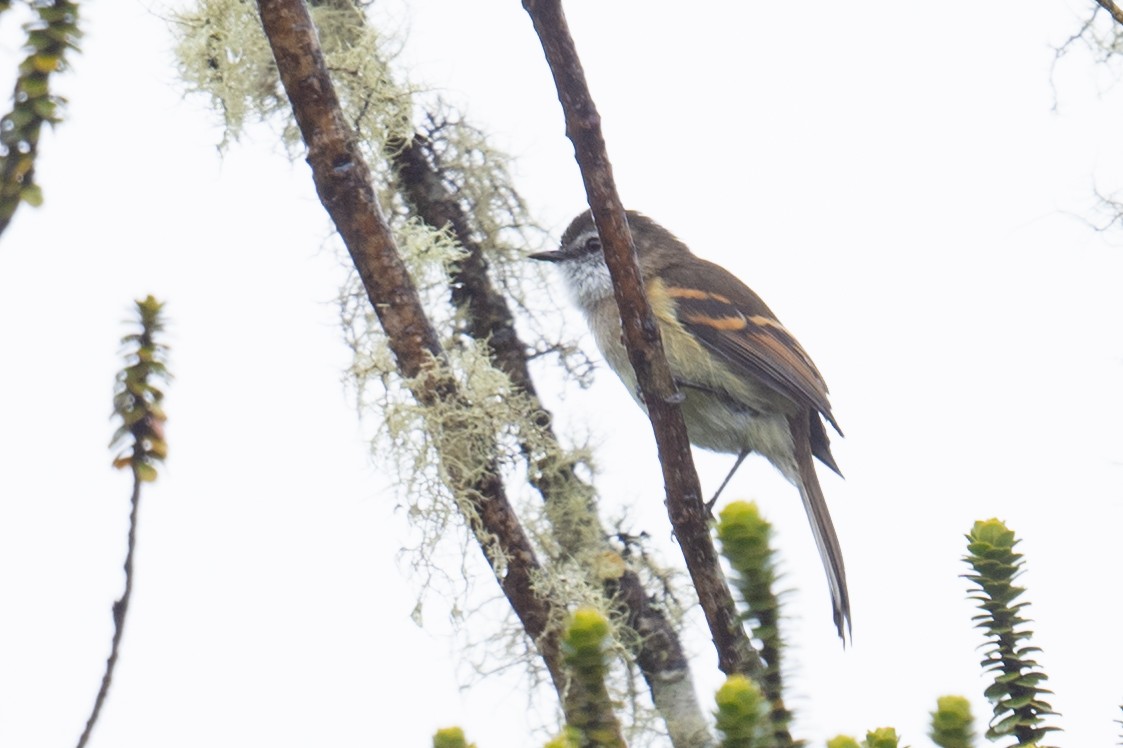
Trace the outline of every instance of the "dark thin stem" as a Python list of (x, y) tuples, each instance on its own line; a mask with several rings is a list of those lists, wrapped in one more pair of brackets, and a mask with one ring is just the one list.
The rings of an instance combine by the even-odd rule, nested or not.
[(635, 258), (635, 249), (616, 189), (597, 110), (593, 101), (559, 0), (522, 0), (539, 37), (556, 86), (565, 117), (567, 135), (572, 141), (615, 290), (623, 327), (623, 337), (655, 435), (666, 488), (666, 507), (714, 641), (721, 670), (726, 674), (741, 673), (756, 676), (761, 672), (760, 661), (742, 626), (710, 536), (699, 483), (674, 382), (662, 348), (659, 331), (646, 297)]
[(131, 498), (131, 508), (126, 557), (124, 562), (125, 586), (123, 594), (113, 605), (114, 634), (112, 640), (111, 651), (106, 663), (106, 667), (94, 705), (83, 732), (77, 744), (77, 748), (83, 748), (87, 744), (102, 707), (107, 697), (118, 656), (128, 609), (131, 597), (133, 578), (133, 563), (136, 541), (138, 514), (142, 480), (134, 467), (133, 473), (134, 485)]

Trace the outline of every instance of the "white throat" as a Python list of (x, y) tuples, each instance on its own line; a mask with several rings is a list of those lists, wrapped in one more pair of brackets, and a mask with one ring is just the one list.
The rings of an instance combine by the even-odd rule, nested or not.
[[(594, 252), (558, 263), (559, 268), (574, 301), (587, 315), (600, 301), (613, 296), (613, 288), (608, 269), (601, 252)], [(585, 242), (598, 235), (596, 230), (591, 228), (573, 239), (572, 244), (576, 246), (583, 246)]]

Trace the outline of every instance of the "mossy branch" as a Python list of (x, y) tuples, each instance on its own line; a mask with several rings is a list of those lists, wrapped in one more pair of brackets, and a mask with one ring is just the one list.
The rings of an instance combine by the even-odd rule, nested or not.
[[(456, 380), (449, 375), (439, 338), (420, 301), (416, 285), (407, 270), (379, 206), (369, 166), (363, 156), (352, 127), (346, 122), (314, 25), (303, 0), (257, 0), (258, 11), (284, 87), (305, 144), (316, 190), (349, 252), (393, 354), (397, 368), (419, 404), (426, 406), (464, 401)], [(544, 660), (559, 695), (565, 693), (565, 676), (561, 666), (558, 633), (552, 625), (561, 612), (534, 586), (542, 571), (534, 549), (510, 503), (493, 459), (479, 473), (473, 472), (462, 485), (451, 487), (472, 511), (469, 522), (500, 586)], [(444, 434), (445, 441), (455, 439), (455, 434)]]
[(987, 731), (987, 739), (1015, 738), (1019, 746), (1037, 745), (1049, 732), (1058, 729), (1045, 724), (1044, 717), (1056, 714), (1042, 696), (1052, 693), (1040, 686), (1047, 677), (1030, 655), (1041, 650), (1028, 644), (1033, 633), (1025, 627), (1028, 622), (1020, 613), (1029, 603), (1015, 601), (1025, 590), (1012, 582), (1022, 571), (1023, 555), (1013, 550), (1018, 541), (1013, 532), (997, 519), (976, 522), (968, 536), (968, 553), (964, 559), (974, 571), (963, 576), (976, 585), (970, 598), (977, 602), (983, 613), (974, 617), (977, 626), (986, 632), (988, 648), (981, 663), (985, 671), (995, 674), (994, 682), (984, 693), (993, 704), (994, 714)]
[(118, 656), (132, 590), (139, 504), (142, 484), (157, 479), (156, 466), (164, 461), (168, 451), (163, 428), (166, 418), (162, 405), (164, 393), (155, 383), (170, 381), (171, 377), (166, 365), (167, 348), (157, 339), (164, 328), (163, 304), (150, 297), (136, 302), (141, 331), (125, 335), (122, 340), (128, 365), (118, 374), (113, 402), (114, 414), (123, 421), (111, 441), (111, 448), (123, 448), (112, 464), (119, 469), (130, 469), (133, 475), (133, 485), (126, 558), (124, 563), (125, 587), (123, 594), (113, 605), (114, 634), (112, 639), (111, 650), (93, 708), (77, 744), (78, 748), (86, 745), (108, 694)]
[[(315, 0), (309, 3), (345, 119), (355, 130), (356, 145), (385, 183), (378, 191), (378, 202), (403, 220), (395, 237), (427, 309), (431, 326), (439, 331), (449, 365), (478, 414), (483, 402), (480, 369), (462, 367), (468, 352), (485, 351), (493, 367), (486, 379), (498, 369), (510, 380), (494, 390), (503, 403), (482, 418), (471, 417), (472, 440), (448, 425), (466, 418), (455, 399), (439, 405), (439, 417), (424, 416), (425, 424), (440, 423), (425, 433), (449, 434), (448, 440), (423, 439), (426, 463), (452, 464), (437, 446), (453, 443), (459, 453), (478, 436), (491, 442), (472, 451), (478, 454), (498, 448), (500, 467), (509, 467), (507, 450), (513, 436), (527, 463), (531, 483), (542, 492), (552, 535), (538, 546), (559, 565), (601, 556), (608, 548), (607, 533), (599, 522), (593, 488), (578, 477), (575, 467), (586, 460), (583, 450), (563, 450), (537, 397), (528, 366), (528, 349), (543, 349), (541, 342), (529, 346), (516, 332), (511, 302), (523, 303), (510, 281), (523, 281), (525, 240), (536, 232), (508, 176), (505, 157), (486, 148), (484, 136), (455, 117), (441, 113), (429, 116), (415, 135), (409, 113), (414, 92), (391, 73), (379, 36), (352, 0)], [(280, 113), (275, 61), (260, 59), (269, 42), (247, 31), (257, 25), (258, 16), (242, 3), (204, 0), (196, 11), (180, 15), (182, 67), (193, 87), (209, 92), (225, 113), (229, 137), (235, 137), (248, 111), (265, 118)], [(637, 632), (619, 639), (637, 647), (636, 658), (675, 746), (697, 746), (696, 734), (707, 729), (672, 618), (642, 586), (639, 575), (629, 570), (624, 575), (578, 582), (582, 594), (602, 588), (601, 609), (626, 600), (626, 620)], [(382, 345), (382, 331), (374, 329), (390, 311), (376, 304), (381, 319), (375, 323), (366, 298), (347, 294), (356, 316), (357, 361)], [(396, 364), (386, 356), (374, 366), (360, 365), (354, 370), (361, 388), (364, 376), (411, 387), (424, 379), (392, 377)], [(417, 415), (433, 409), (404, 395), (402, 401), (385, 400), (385, 423), (406, 421), (389, 413)], [(568, 602), (567, 590), (548, 590), (560, 576), (552, 570), (539, 578), (544, 595)], [(456, 315), (449, 321), (437, 304), (438, 288), (448, 289)], [(491, 558), (508, 556), (494, 541), (500, 534), (485, 530)], [(468, 521), (485, 514), (468, 508)], [(408, 236), (422, 237), (416, 246), (409, 246)], [(443, 265), (444, 280), (431, 270)], [(560, 631), (561, 614), (550, 624)], [(583, 566), (595, 575), (596, 563)], [(431, 252), (436, 239), (442, 251)], [(442, 486), (427, 484), (444, 495)], [(392, 333), (384, 341), (395, 346)]]
[[(77, 42), (81, 34), (78, 25), (78, 3), (71, 0), (46, 0), (29, 3), (37, 15), (36, 19), (23, 25), (28, 38), (23, 48), (27, 54), (19, 66), (11, 111), (0, 120), (0, 234), (7, 228), (21, 201), (37, 207), (42, 201), (42, 191), (33, 179), (42, 125), (59, 123), (65, 99), (50, 92), (50, 74), (66, 69), (66, 53), (78, 49)], [(5, 3), (0, 10), (6, 9), (11, 3)]]

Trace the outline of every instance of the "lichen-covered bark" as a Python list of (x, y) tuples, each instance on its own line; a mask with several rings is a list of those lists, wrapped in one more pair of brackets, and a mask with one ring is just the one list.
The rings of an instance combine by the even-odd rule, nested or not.
[(638, 575), (629, 570), (608, 585), (623, 609), (627, 624), (641, 640), (636, 653), (636, 661), (647, 683), (657, 710), (664, 718), (672, 744), (676, 747), (702, 748), (713, 744), (707, 722), (698, 703), (689, 665), (677, 635), (660, 609), (653, 604)]
[[(303, 0), (259, 0), (258, 9), (283, 83), (305, 143), (317, 193), (343, 239), (384, 330), (402, 376), (413, 383), (413, 395), (423, 404), (459, 398), (455, 383), (435, 365), (443, 357), (439, 341), (421, 305), (415, 287), (404, 266), (376, 202), (370, 172), (343, 117), (338, 100), (326, 68), (316, 33)], [(565, 689), (556, 628), (550, 624), (555, 618), (550, 601), (537, 593), (532, 582), (541, 570), (532, 547), (510, 505), (496, 470), (490, 469), (483, 478), (474, 478), (460, 491), (478, 517), (471, 523), (503, 591), (529, 636), (536, 642), (560, 696)], [(497, 542), (501, 561), (489, 550), (491, 542)]]

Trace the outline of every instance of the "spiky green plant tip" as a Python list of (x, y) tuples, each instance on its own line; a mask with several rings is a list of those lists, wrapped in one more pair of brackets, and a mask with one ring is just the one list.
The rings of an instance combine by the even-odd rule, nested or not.
[(1023, 556), (1013, 550), (1019, 541), (1014, 533), (997, 519), (976, 522), (968, 536), (968, 554), (964, 557), (974, 572), (964, 576), (977, 586), (970, 598), (977, 602), (982, 612), (974, 618), (977, 628), (984, 630), (988, 641), (981, 665), (985, 671), (995, 674), (994, 683), (986, 689), (985, 696), (993, 703), (993, 715), (986, 733), (991, 741), (1013, 736), (1021, 746), (1039, 742), (1048, 732), (1057, 729), (1044, 724), (1044, 716), (1056, 714), (1042, 696), (1051, 692), (1041, 686), (1047, 677), (1039, 668), (1038, 663), (1027, 656), (1041, 650), (1028, 644), (1033, 632), (1026, 628), (1028, 621), (1019, 614), (1028, 603), (1013, 603), (1025, 590), (1012, 582), (1022, 570)]
[[(1014, 533), (999, 520), (991, 519), (984, 521), (977, 521), (968, 535), (968, 555), (966, 559), (976, 571), (977, 579), (973, 576), (967, 577), (981, 585), (985, 582), (996, 591), (1000, 589), (1008, 594), (1007, 588), (1020, 570), (1023, 556), (1013, 549), (1019, 542)], [(1021, 588), (1013, 588), (1017, 590), (1007, 601), (1021, 593)]]
[(720, 513), (717, 528), (717, 532), (725, 554), (733, 564), (759, 564), (761, 559), (770, 556), (769, 546), (772, 532), (771, 525), (762, 517), (756, 504), (751, 502), (735, 501), (726, 506)]
[(894, 728), (890, 727), (881, 727), (868, 732), (865, 740), (863, 744), (864, 748), (896, 748), (899, 744), (899, 738)]
[(974, 728), (974, 720), (968, 699), (957, 695), (948, 695), (937, 698), (937, 709), (931, 713), (931, 730), (929, 734), (933, 742), (941, 748), (971, 748), (974, 744), (975, 735)]
[(827, 748), (861, 748), (860, 744), (854, 737), (843, 735), (839, 735), (828, 740), (826, 744)]
[(736, 674), (729, 677), (717, 692), (715, 698), (717, 709), (715, 713), (717, 730), (724, 736), (721, 745), (725, 748), (754, 748), (767, 745), (770, 731), (767, 716), (770, 705), (757, 684), (743, 675)]
[(434, 734), (432, 744), (434, 748), (475, 748), (474, 744), (467, 743), (463, 730), (458, 727), (441, 728)]
[(12, 110), (0, 121), (0, 224), (6, 225), (21, 201), (36, 207), (43, 202), (41, 189), (34, 181), (34, 170), (42, 125), (59, 123), (65, 99), (50, 92), (49, 79), (52, 74), (65, 68), (67, 51), (77, 50), (77, 41), (81, 34), (78, 28), (78, 5), (70, 0), (55, 0), (51, 2), (30, 3), (39, 17), (23, 26), (28, 38), (23, 48), (27, 55), (19, 65)]
[(111, 449), (121, 449), (113, 463), (116, 468), (131, 468), (139, 481), (153, 481), (157, 476), (156, 466), (166, 460), (168, 449), (164, 434), (165, 414), (162, 407), (164, 393), (155, 383), (159, 381), (170, 382), (171, 376), (164, 361), (167, 349), (158, 339), (164, 328), (162, 311), (164, 305), (151, 296), (135, 302), (141, 331), (126, 335), (122, 339), (128, 364), (118, 373), (113, 400), (114, 414), (122, 421), (111, 441)]
[(576, 610), (571, 616), (562, 637), (562, 652), (571, 677), (565, 698), (565, 711), (569, 727), (579, 730), (579, 744), (588, 748), (604, 746), (623, 747), (619, 726), (605, 682), (608, 666), (607, 654), (611, 640), (611, 627), (605, 616), (596, 609), (585, 607)]
[[(734, 581), (747, 607), (745, 617), (754, 637), (761, 642), (760, 653), (766, 669), (761, 682), (767, 698), (778, 704), (782, 698), (782, 662), (783, 641), (780, 632), (780, 603), (775, 589), (777, 580), (775, 551), (772, 547), (772, 525), (762, 517), (755, 503), (737, 501), (730, 503), (720, 514), (717, 528), (722, 553), (736, 572)], [(782, 709), (772, 717), (781, 728), (790, 718)]]
[(772, 587), (776, 579), (775, 566), (775, 554), (771, 544), (773, 527), (761, 516), (756, 504), (747, 502), (732, 502), (720, 513), (717, 531), (722, 553), (741, 578), (740, 585), (748, 603), (755, 610), (758, 603), (766, 603), (773, 599)]

